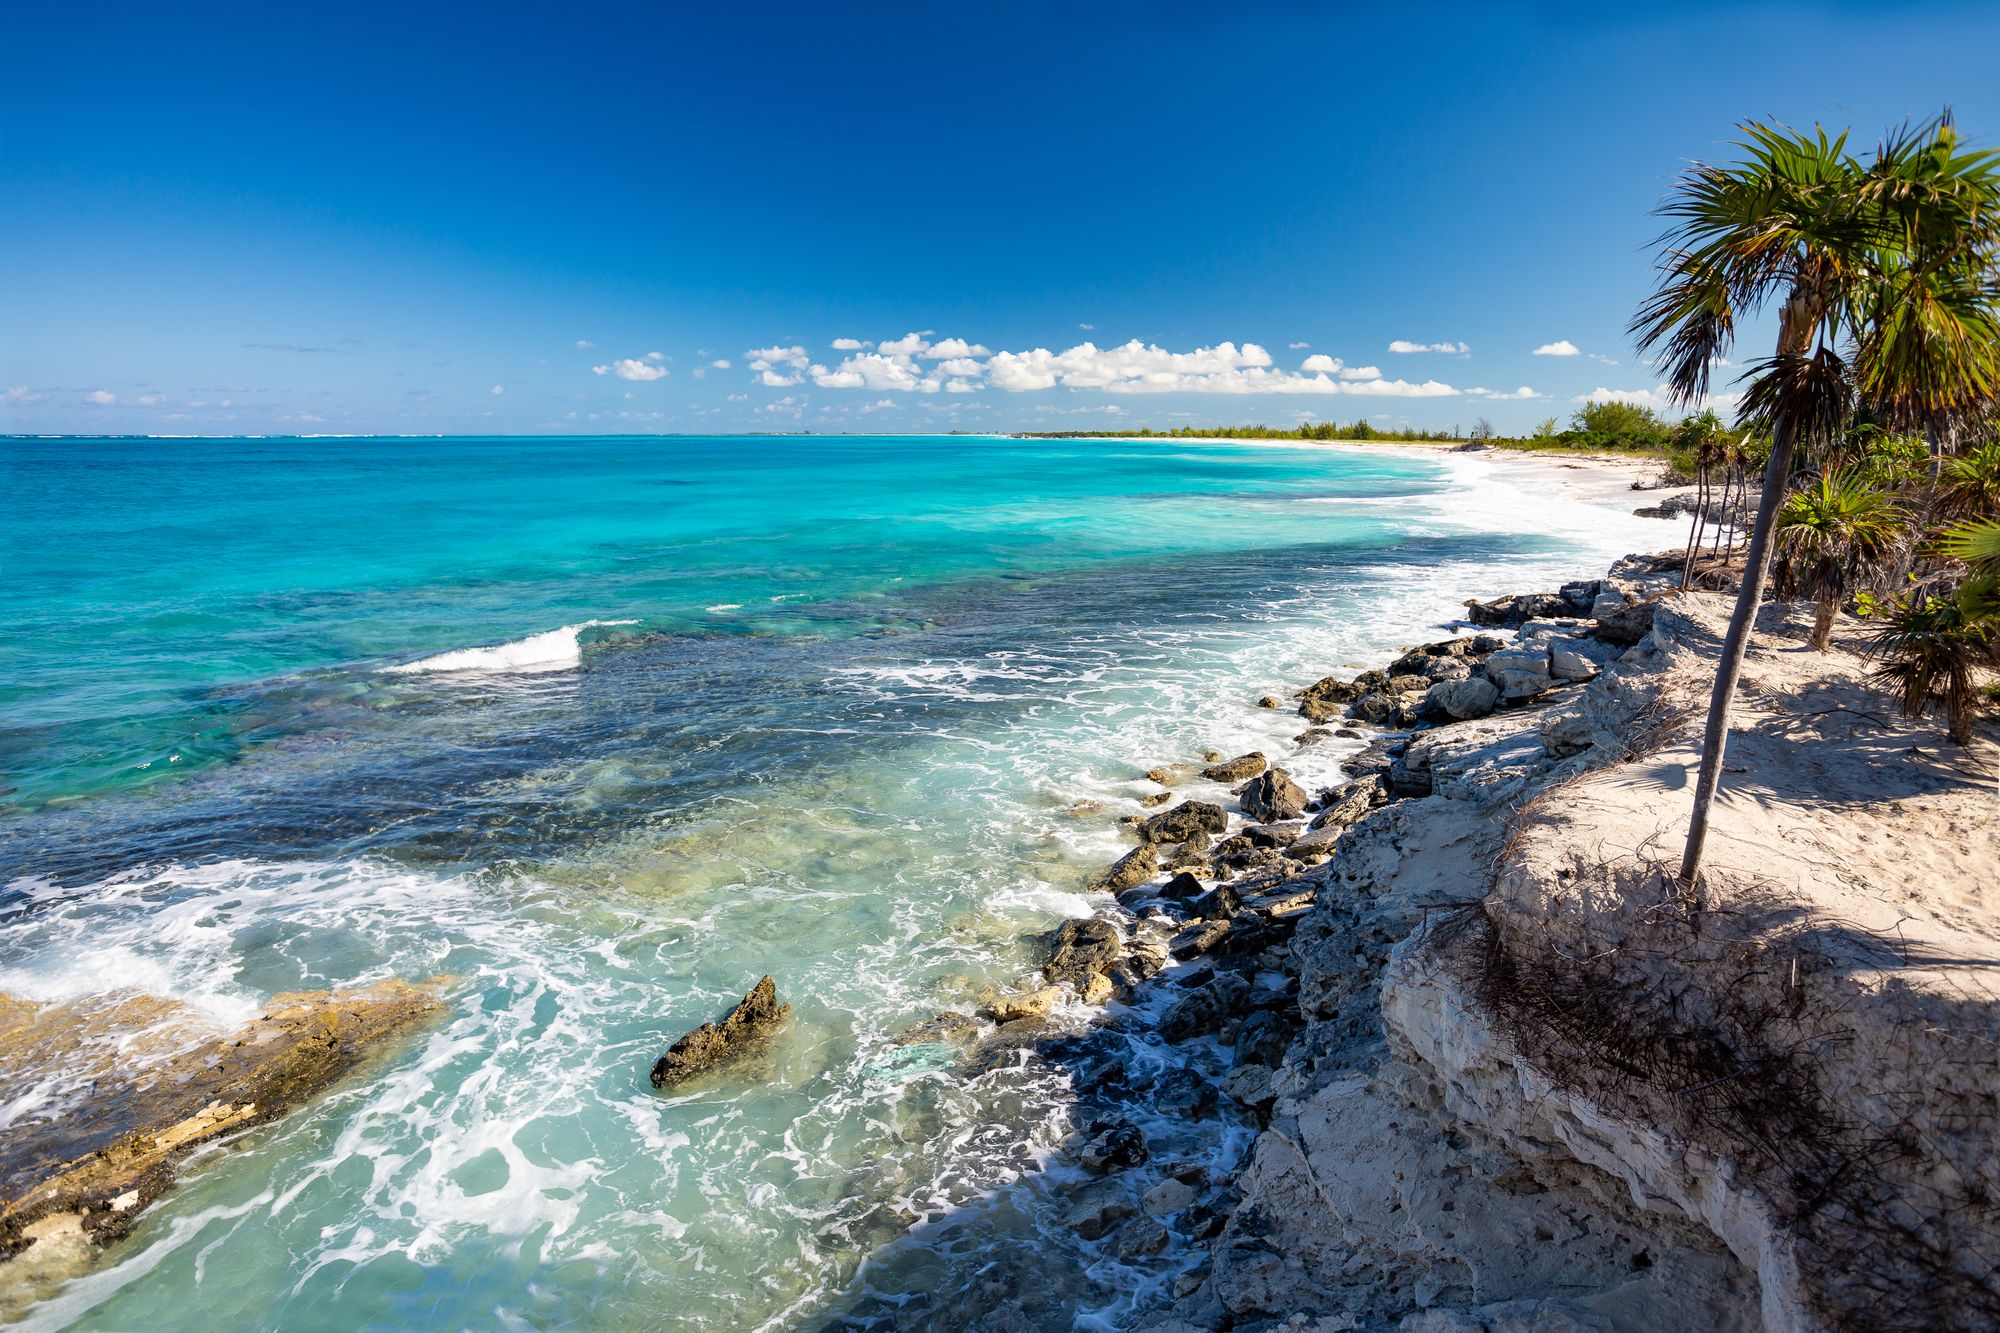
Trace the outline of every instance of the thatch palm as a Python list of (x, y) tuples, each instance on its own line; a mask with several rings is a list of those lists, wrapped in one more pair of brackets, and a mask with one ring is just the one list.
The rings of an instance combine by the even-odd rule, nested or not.
[(1947, 117), (1887, 140), (1867, 166), (1848, 153), (1845, 139), (1748, 124), (1741, 163), (1692, 168), (1660, 210), (1669, 220), (1659, 290), (1642, 305), (1632, 327), (1642, 350), (1659, 349), (1672, 394), (1686, 404), (1706, 398), (1713, 364), (1730, 349), (1740, 320), (1775, 301), (1780, 303), (1776, 355), (1753, 367), (1743, 411), (1770, 428), (1772, 444), (1740, 591), (1717, 670), (1680, 879), (1692, 885), (1699, 873), (1711, 807), (1722, 764), (1731, 707), (1755, 613), (1764, 593), (1775, 522), (1800, 439), (1825, 438), (1845, 419), (1856, 391), (1900, 414), (1932, 422), (1992, 398), (2000, 387), (2000, 319), (1987, 273), (2000, 242), (2000, 154), (1964, 151)]
[(1775, 521), (1778, 548), (1797, 563), (1801, 588), (1817, 603), (1812, 642), (1817, 651), (1826, 652), (1835, 615), (1857, 577), (1882, 567), (1896, 552), (1907, 525), (1890, 496), (1847, 467), (1834, 467), (1786, 498)]

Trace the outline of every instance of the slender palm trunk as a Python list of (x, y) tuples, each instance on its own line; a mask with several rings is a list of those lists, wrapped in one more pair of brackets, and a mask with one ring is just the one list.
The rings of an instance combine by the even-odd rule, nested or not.
[(1717, 507), (1713, 521), (1714, 533), (1713, 537), (1712, 558), (1720, 559), (1727, 518), (1728, 502), (1732, 490), (1731, 483), (1731, 472), (1725, 463), (1719, 488), (1720, 498), (1714, 502)]
[(1690, 521), (1690, 533), (1685, 554), (1681, 587), (1684, 592), (1692, 586), (1695, 559), (1701, 547), (1703, 523), (1707, 505), (1705, 501), (1707, 470), (1704, 466), (1698, 466), (1696, 481), (1696, 491), (1697, 507)]
[(1823, 592), (1816, 600), (1815, 618), (1812, 636), (1812, 644), (1815, 650), (1823, 654), (1829, 650), (1831, 630), (1835, 621), (1839, 600), (1837, 595)]
[(1723, 762), (1731, 708), (1753, 625), (1767, 582), (1770, 546), (1775, 523), (1788, 483), (1796, 433), (1790, 420), (1782, 417), (1775, 423), (1773, 445), (1765, 473), (1759, 507), (1751, 528), (1748, 552), (1738, 597), (1723, 647), (1709, 708), (1689, 830), (1678, 878), (1681, 885), (1693, 887), (1699, 875), (1712, 805)]

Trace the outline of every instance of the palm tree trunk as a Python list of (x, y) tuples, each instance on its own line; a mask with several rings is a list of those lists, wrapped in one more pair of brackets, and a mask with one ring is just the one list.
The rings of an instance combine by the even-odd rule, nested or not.
[(1812, 643), (1815, 650), (1823, 654), (1829, 650), (1831, 631), (1838, 607), (1838, 597), (1823, 593), (1817, 600), (1816, 604)]
[(1788, 485), (1796, 433), (1788, 418), (1775, 422), (1773, 445), (1768, 461), (1738, 597), (1723, 646), (1709, 708), (1690, 824), (1678, 878), (1683, 886), (1693, 887), (1699, 875), (1712, 805), (1723, 761), (1732, 703), (1756, 615), (1762, 600), (1768, 576), (1768, 557), (1776, 518)]
[(1692, 586), (1695, 559), (1700, 549), (1705, 502), (1706, 469), (1697, 467), (1696, 492), (1697, 507), (1690, 520), (1690, 533), (1684, 558), (1681, 588), (1684, 592)]

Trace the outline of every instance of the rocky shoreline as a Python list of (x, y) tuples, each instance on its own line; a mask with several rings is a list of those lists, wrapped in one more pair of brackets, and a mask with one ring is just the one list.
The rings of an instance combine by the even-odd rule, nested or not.
[[(1819, 1329), (1857, 1322), (1825, 1275), (1858, 1266), (1926, 1315), (1879, 1326), (1976, 1326), (1996, 1298), (1977, 1258), (2000, 1237), (1975, 1161), (1992, 1141), (1991, 1083), (1965, 1089), (1950, 1143), (1908, 1168), (1850, 1167), (1872, 1201), (1926, 1188), (1946, 1165), (1965, 1180), (1950, 1233), (1927, 1237), (1909, 1256), (1860, 1256), (1814, 1243), (1785, 1201), (1797, 1192), (1759, 1161), (1754, 1126), (1689, 1115), (1703, 1083), (1675, 1063), (1670, 1074), (1630, 1073), (1695, 1041), (1722, 1087), (1766, 1077), (1761, 1033), (1647, 1028), (1626, 1014), (1739, 991), (1690, 962), (1717, 928), (1675, 892), (1650, 847), (1672, 818), (1632, 777), (1666, 746), (1685, 743), (1727, 610), (1721, 596), (1679, 593), (1677, 556), (1629, 556), (1600, 579), (1469, 604), (1461, 633), (1411, 648), (1384, 667), (1298, 690), (1299, 751), (1335, 739), (1367, 739), (1340, 785), (1306, 793), (1273, 757), (1257, 753), (1154, 768), (1156, 813), (1124, 817), (1138, 845), (1090, 881), (1106, 908), (1057, 928), (1036, 982), (947, 1025), (975, 1071), (1035, 1060), (1067, 1071), (1076, 1096), (1074, 1133), (1058, 1166), (1074, 1175), (1044, 1203), (1045, 1225), (1067, 1230), (1139, 1291), (1135, 1325), (1160, 1333), (1221, 1329)], [(862, 1313), (868, 1326), (1035, 1329), (1062, 1315), (1054, 1297), (989, 1275), (970, 1287)], [(1527, 874), (1534, 827), (1595, 773), (1653, 830), (1626, 846), (1558, 847), (1566, 866)], [(1553, 957), (1538, 938), (1507, 935), (1506, 905), (1544, 912), (1609, 866), (1631, 863), (1644, 931), (1587, 913)], [(1175, 1157), (1140, 1122), (1241, 1124), (1246, 1149), (1233, 1163)], [(1586, 974), (1594, 987), (1554, 1018), (1536, 1008)], [(1583, 1052), (1544, 1049), (1549, 1025), (1580, 1025)], [(1193, 781), (1227, 784), (1232, 803), (1173, 797)], [(1925, 1273), (1960, 1271), (1955, 1295), (1925, 1295)], [(1876, 1023), (1890, 1041), (1905, 1018), (1888, 1011)]]

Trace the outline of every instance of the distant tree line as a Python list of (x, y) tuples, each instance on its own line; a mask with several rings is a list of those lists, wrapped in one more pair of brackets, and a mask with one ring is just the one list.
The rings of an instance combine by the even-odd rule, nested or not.
[(1287, 427), (1261, 425), (1196, 427), (1186, 426), (1157, 431), (1149, 427), (1120, 430), (1074, 430), (1043, 432), (1019, 432), (1021, 438), (1079, 439), (1084, 438), (1217, 438), (1232, 439), (1332, 441), (1375, 440), (1417, 442), (1458, 442), (1468, 437), (1455, 426), (1448, 430), (1388, 429), (1361, 420), (1346, 424), (1327, 422)]

